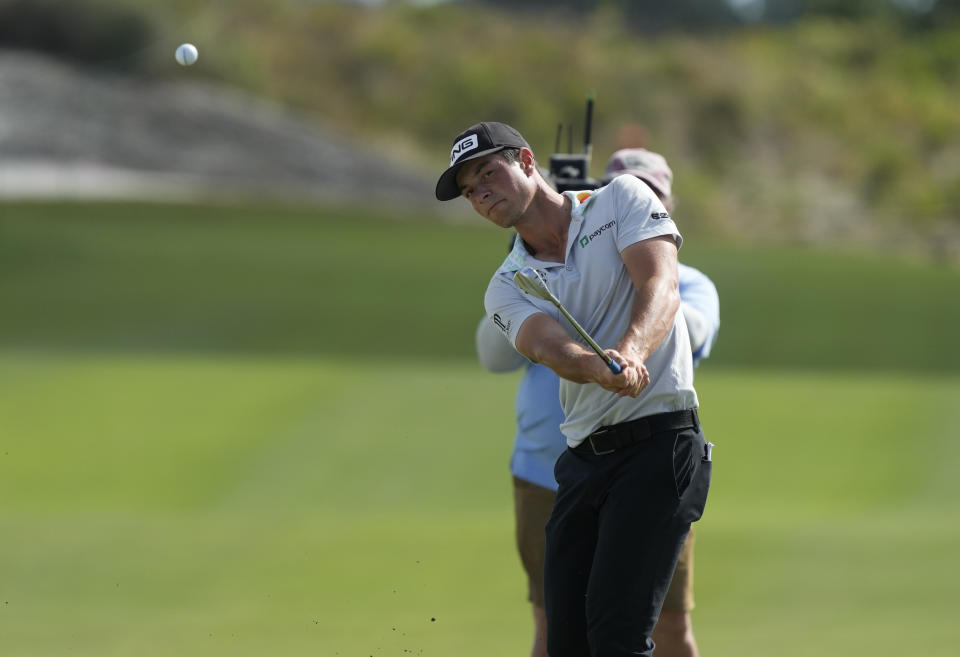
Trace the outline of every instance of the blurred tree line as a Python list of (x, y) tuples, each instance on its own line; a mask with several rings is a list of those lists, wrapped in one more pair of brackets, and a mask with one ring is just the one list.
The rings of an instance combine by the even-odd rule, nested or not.
[(826, 17), (862, 20), (882, 17), (891, 18), (916, 27), (932, 27), (939, 21), (955, 18), (960, 11), (960, 0), (726, 0), (673, 0), (666, 2), (659, 0), (525, 0), (521, 3), (511, 0), (480, 0), (484, 3), (503, 8), (529, 12), (564, 11), (584, 16), (602, 8), (614, 8), (621, 13), (632, 27), (646, 31), (719, 29), (751, 23), (785, 24), (810, 17)]
[(54, 0), (0, 0), (0, 48), (29, 49), (48, 53), (70, 60), (130, 70), (138, 70), (148, 65), (147, 50), (156, 37), (153, 25), (141, 11), (107, 2)]
[(679, 210), (685, 229), (733, 237), (755, 236), (807, 241), (878, 241), (898, 245), (916, 242), (950, 252), (960, 245), (960, 0), (731, 0), (730, 4), (714, 0), (559, 0), (498, 7), (503, 0), (479, 0), (425, 6), (394, 0), (380, 6), (305, 0), (236, 0), (198, 3), (191, 0), (0, 0), (0, 46), (38, 47), (90, 63), (161, 77), (186, 76), (171, 57), (177, 44), (189, 40), (200, 46), (201, 58), (188, 77), (209, 76), (296, 108), (343, 132), (403, 154), (412, 166), (435, 170), (445, 161), (451, 136), (478, 120), (498, 119), (522, 129), (543, 163), (554, 147), (558, 123), (572, 126), (579, 141), (587, 90), (596, 90), (593, 175), (599, 174), (610, 151), (625, 145), (643, 145), (666, 154), (675, 170)]
[[(891, 19), (907, 26), (930, 29), (960, 16), (960, 0), (670, 0), (523, 0), (469, 0), (462, 5), (489, 5), (502, 10), (542, 16), (547, 12), (583, 18), (603, 9), (617, 11), (632, 28), (645, 33), (726, 29), (751, 24), (786, 24), (814, 17), (842, 18), (861, 21), (882, 18)], [(141, 55), (156, 37), (153, 23), (136, 6), (141, 4), (148, 8), (157, 4), (156, 0), (139, 3), (121, 0), (0, 0), (0, 47), (33, 49), (85, 62), (101, 64), (113, 62), (122, 68), (134, 69), (148, 66)], [(264, 0), (261, 4), (268, 8), (283, 4), (285, 0)], [(385, 0), (387, 4), (406, 5), (406, 0)], [(321, 4), (322, 0), (302, 0), (302, 5)]]

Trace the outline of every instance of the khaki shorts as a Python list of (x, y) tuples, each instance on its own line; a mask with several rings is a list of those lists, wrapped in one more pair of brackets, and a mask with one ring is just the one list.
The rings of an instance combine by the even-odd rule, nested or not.
[[(544, 607), (543, 574), (545, 543), (545, 528), (551, 512), (555, 496), (554, 492), (513, 476), (516, 541), (522, 564), (528, 578), (528, 599), (534, 606)], [(693, 588), (694, 534), (692, 526), (682, 550), (663, 607), (663, 611), (691, 611), (694, 607)]]

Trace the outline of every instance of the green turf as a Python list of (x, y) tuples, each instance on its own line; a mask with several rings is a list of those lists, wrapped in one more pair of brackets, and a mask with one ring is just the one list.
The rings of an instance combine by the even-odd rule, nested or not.
[[(2, 508), (0, 652), (13, 655), (251, 655), (273, 652), (294, 655), (512, 654), (524, 651), (530, 629), (512, 538), (511, 504), (507, 471), (513, 377), (488, 375), (471, 364), (181, 357), (57, 357), (6, 355), (1, 359), (0, 434), (4, 435), (0, 477)], [(946, 649), (959, 574), (952, 565), (959, 544), (957, 462), (951, 455), (958, 377), (903, 380), (892, 376), (826, 374), (793, 376), (703, 370), (699, 373), (704, 422), (716, 448), (715, 488), (698, 534), (696, 628), (704, 653), (755, 655), (812, 655), (817, 651), (802, 640), (813, 632), (840, 654), (899, 655), (898, 631), (910, 631), (930, 655)], [(825, 415), (790, 413), (818, 400)]]
[[(455, 225), (409, 216), (386, 221), (362, 212), (281, 207), (20, 204), (1, 206), (0, 241), (0, 655), (29, 656), (455, 655), (465, 657), (526, 653), (532, 629), (513, 538), (508, 465), (516, 375), (488, 375), (472, 360), (472, 336), (491, 263), (505, 251), (504, 234), (481, 225)], [(953, 563), (960, 548), (960, 460), (955, 455), (960, 373), (950, 324), (959, 312), (949, 301), (957, 271), (875, 256), (699, 245), (692, 239), (683, 253), (713, 275), (723, 296), (724, 322), (716, 352), (696, 373), (705, 429), (716, 446), (715, 480), (705, 519), (698, 529), (695, 626), (703, 655), (885, 655), (954, 653), (959, 574)]]
[[(482, 295), (491, 274), (506, 252), (507, 233), (477, 218), (456, 225), (399, 211), (394, 218), (345, 208), (38, 203), (0, 205), (0, 343), (22, 349), (311, 355), (430, 356), (472, 358), (472, 332), (482, 311)], [(956, 326), (960, 325), (960, 270), (866, 254), (816, 251), (797, 247), (733, 247), (702, 243), (689, 235), (680, 259), (709, 273), (721, 293), (721, 338), (712, 357), (712, 365), (771, 369), (960, 371), (960, 352), (955, 345)]]

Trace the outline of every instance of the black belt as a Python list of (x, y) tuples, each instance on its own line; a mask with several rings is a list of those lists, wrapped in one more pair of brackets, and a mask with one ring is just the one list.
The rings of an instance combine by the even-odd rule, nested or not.
[(646, 439), (655, 434), (660, 432), (699, 427), (699, 420), (696, 409), (685, 410), (652, 415), (613, 425), (602, 427), (585, 438), (573, 451), (580, 453), (600, 455), (608, 454)]

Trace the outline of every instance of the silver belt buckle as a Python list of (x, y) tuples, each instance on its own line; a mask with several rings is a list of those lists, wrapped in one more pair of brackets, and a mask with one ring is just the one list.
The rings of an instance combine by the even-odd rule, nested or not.
[(600, 456), (612, 453), (616, 450), (614, 449), (616, 448), (603, 451), (599, 451), (596, 446), (593, 440), (595, 436), (601, 436), (609, 431), (605, 429), (601, 429), (588, 436), (588, 438), (591, 447), (595, 455)]

